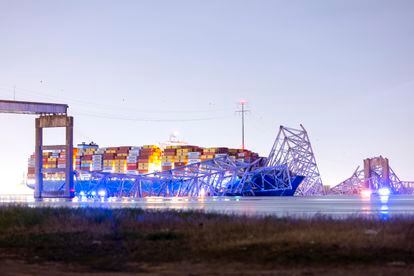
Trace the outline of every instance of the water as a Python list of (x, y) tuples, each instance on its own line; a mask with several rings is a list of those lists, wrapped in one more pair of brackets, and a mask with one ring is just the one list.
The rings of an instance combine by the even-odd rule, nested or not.
[(76, 199), (72, 202), (54, 199), (46, 199), (41, 202), (35, 202), (32, 195), (22, 196), (0, 196), (0, 206), (19, 205), (33, 207), (60, 207), (81, 208), (85, 207), (124, 208), (161, 209), (190, 210), (203, 210), (207, 212), (215, 212), (240, 215), (272, 215), (282, 217), (290, 216), (299, 217), (311, 217), (317, 215), (329, 216), (335, 218), (345, 218), (353, 216), (372, 218), (379, 218), (385, 220), (391, 217), (407, 215), (414, 216), (414, 196), (395, 196), (385, 197), (373, 196), (365, 198), (358, 196), (333, 196), (311, 197), (228, 197), (206, 198), (161, 198), (154, 197), (134, 200), (128, 199), (89, 200), (83, 199)]

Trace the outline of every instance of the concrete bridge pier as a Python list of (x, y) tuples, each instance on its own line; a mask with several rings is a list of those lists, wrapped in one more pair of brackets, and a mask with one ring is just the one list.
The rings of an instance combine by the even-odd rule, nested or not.
[[(40, 200), (45, 197), (62, 198), (70, 199), (74, 197), (74, 185), (73, 181), (74, 177), (73, 172), (73, 126), (74, 122), (73, 117), (65, 115), (45, 115), (35, 119), (35, 129), (36, 133), (35, 150), (36, 161), (35, 168), (35, 187), (34, 196), (36, 200)], [(44, 173), (56, 173), (59, 172), (65, 172), (65, 184), (63, 193), (44, 195), (43, 188), (43, 181)], [(58, 150), (56, 149), (65, 150), (66, 165), (65, 168), (52, 168), (54, 169), (43, 168), (43, 151), (46, 150)], [(54, 128), (57, 127), (64, 127), (66, 130), (66, 141), (65, 145), (45, 146), (43, 144), (43, 128)]]

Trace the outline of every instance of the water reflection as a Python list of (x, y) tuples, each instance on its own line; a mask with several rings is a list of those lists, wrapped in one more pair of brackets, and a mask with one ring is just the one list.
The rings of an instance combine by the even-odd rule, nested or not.
[(380, 202), (384, 205), (388, 204), (389, 199), (389, 195), (382, 195), (384, 196), (380, 196)]
[(389, 219), (389, 207), (386, 205), (382, 205), (381, 208), (380, 215), (380, 219), (384, 221), (385, 221)]
[(307, 217), (317, 214), (331, 216), (335, 218), (343, 218), (356, 215), (371, 218), (386, 220), (393, 216), (406, 215), (414, 215), (414, 196), (404, 195), (376, 195), (354, 197), (337, 196), (315, 197), (230, 197), (178, 198), (149, 197), (144, 199), (118, 198), (110, 198), (103, 202), (87, 198), (81, 197), (71, 202), (64, 200), (46, 200), (39, 202), (33, 202), (33, 196), (28, 199), (23, 200), (19, 197), (13, 197), (8, 196), (0, 197), (0, 205), (4, 206), (16, 204), (33, 207), (72, 207), (77, 208), (81, 207), (104, 208), (132, 208), (155, 209), (198, 210), (203, 210), (207, 212), (212, 212), (227, 213), (245, 215), (265, 215), (284, 216)]
[(390, 195), (391, 194), (383, 192), (385, 193), (380, 193), (379, 198), (380, 203), (381, 205), (379, 213), (379, 218), (384, 221), (388, 220), (390, 216), (388, 203), (389, 205), (389, 199)]

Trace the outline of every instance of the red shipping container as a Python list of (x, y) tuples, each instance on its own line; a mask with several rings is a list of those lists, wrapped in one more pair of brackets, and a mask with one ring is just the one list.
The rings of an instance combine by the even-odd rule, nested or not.
[(183, 166), (185, 166), (185, 163), (183, 162), (175, 162), (174, 164), (175, 168)]
[(105, 153), (103, 156), (103, 157), (105, 160), (110, 159), (114, 159), (115, 154), (113, 153)]
[(119, 154), (128, 154), (130, 149), (128, 148), (124, 148), (122, 149), (118, 149), (117, 152)]
[(89, 161), (92, 160), (92, 155), (85, 155), (82, 157), (82, 161), (83, 160)]

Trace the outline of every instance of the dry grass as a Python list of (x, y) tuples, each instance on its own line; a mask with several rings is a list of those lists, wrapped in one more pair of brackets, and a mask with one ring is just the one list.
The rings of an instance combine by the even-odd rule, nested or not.
[(231, 216), (198, 212), (160, 211), (146, 211), (134, 209), (111, 210), (107, 209), (67, 209), (9, 207), (0, 209), (0, 257), (22, 259), (33, 263), (52, 262), (80, 265), (91, 270), (122, 271), (132, 271), (137, 268), (136, 264), (162, 264), (183, 262), (198, 263), (242, 263), (261, 267), (318, 266), (374, 265), (387, 263), (414, 264), (414, 218), (396, 218), (385, 221), (377, 221), (355, 218), (344, 220), (335, 220), (323, 217), (316, 217), (312, 219)]

